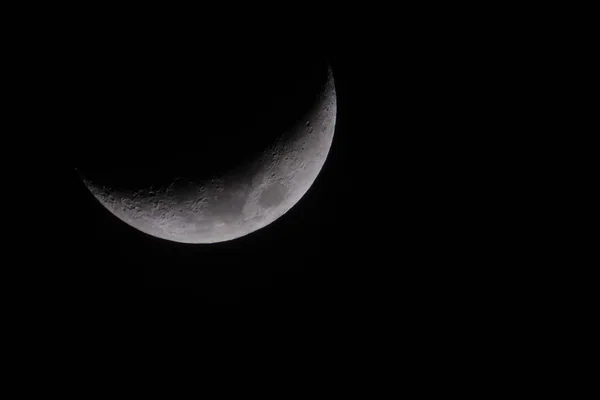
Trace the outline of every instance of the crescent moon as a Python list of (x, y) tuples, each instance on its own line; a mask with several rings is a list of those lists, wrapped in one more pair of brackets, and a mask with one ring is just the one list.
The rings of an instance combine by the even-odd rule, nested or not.
[(125, 190), (100, 183), (82, 174), (85, 185), (100, 203), (114, 215), (129, 225), (147, 234), (170, 241), (195, 244), (224, 242), (245, 236), (270, 224), (286, 213), (304, 196), (316, 179), (326, 160), (333, 140), (337, 112), (336, 91), (332, 72), (329, 66), (327, 78), (311, 108), (290, 130), (283, 133), (266, 149), (242, 168), (201, 182), (177, 179), (167, 186), (157, 189), (150, 187), (133, 190)]

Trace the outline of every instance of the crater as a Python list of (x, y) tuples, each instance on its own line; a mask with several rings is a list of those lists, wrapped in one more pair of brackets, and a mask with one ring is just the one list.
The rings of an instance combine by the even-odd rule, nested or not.
[(280, 183), (275, 183), (270, 185), (264, 190), (262, 192), (259, 199), (259, 205), (265, 208), (269, 208), (277, 206), (284, 200), (288, 190), (286, 186)]

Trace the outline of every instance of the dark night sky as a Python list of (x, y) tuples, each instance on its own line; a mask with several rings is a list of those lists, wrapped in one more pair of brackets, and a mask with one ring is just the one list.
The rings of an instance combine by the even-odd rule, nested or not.
[[(293, 307), (306, 307), (311, 320), (318, 316), (317, 325), (307, 324), (313, 338), (322, 338), (322, 322), (348, 316), (339, 336), (373, 330), (375, 341), (394, 324), (425, 338), (427, 348), (461, 324), (460, 313), (478, 328), (463, 336), (468, 339), (479, 334), (481, 317), (494, 316), (493, 304), (505, 304), (515, 294), (506, 282), (523, 282), (520, 267), (523, 260), (508, 253), (518, 238), (502, 229), (508, 203), (518, 204), (523, 196), (485, 170), (486, 161), (507, 134), (497, 126), (504, 116), (489, 117), (490, 105), (482, 95), (502, 75), (486, 71), (497, 59), (479, 57), (489, 43), (467, 44), (477, 32), (466, 30), (463, 39), (451, 36), (457, 20), (441, 15), (434, 21), (429, 4), (419, 17), (409, 11), (389, 14), (388, 21), (348, 14), (341, 7), (321, 16), (313, 11), (302, 21), (284, 20), (277, 29), (250, 18), (242, 28), (221, 23), (208, 12), (192, 23), (175, 19), (128, 17), (119, 29), (113, 18), (85, 16), (67, 17), (68, 23), (41, 15), (46, 24), (32, 33), (31, 46), (21, 46), (22, 57), (13, 60), (20, 70), (24, 113), (19, 116), (18, 139), (25, 141), (26, 155), (15, 163), (9, 134), (2, 153), (9, 162), (5, 172), (18, 175), (18, 185), (5, 184), (6, 215), (17, 220), (4, 225), (6, 237), (18, 239), (6, 246), (18, 256), (5, 262), (7, 272), (17, 270), (23, 279), (3, 278), (4, 285), (19, 294), (6, 303), (25, 319), (36, 321), (35, 315), (18, 311), (18, 302), (33, 301), (35, 310), (47, 314), (48, 323), (31, 330), (34, 334), (54, 328), (62, 336), (66, 325), (75, 337), (85, 330), (97, 332), (105, 315), (116, 338), (124, 331), (118, 319), (135, 321), (142, 313), (166, 331), (173, 329), (156, 315), (165, 313), (210, 329), (215, 326), (204, 323), (203, 305), (232, 304), (257, 310), (276, 309), (272, 323), (279, 324), (280, 316), (297, 320)], [(278, 124), (287, 122), (280, 97), (306, 87), (295, 73), (324, 58), (331, 63), (337, 90), (338, 111), (335, 135), (327, 161), (313, 186), (297, 205), (271, 225), (238, 240), (210, 245), (188, 245), (156, 239), (126, 225), (98, 203), (84, 186), (76, 171), (77, 166), (167, 165), (192, 154), (208, 140), (220, 150), (226, 142), (237, 143), (235, 133), (266, 118), (262, 104), (283, 110)], [(495, 167), (505, 169), (513, 160), (504, 158)], [(400, 336), (393, 343), (414, 345)], [(231, 331), (244, 336), (247, 326)], [(283, 59), (281, 69), (270, 69)], [(220, 86), (225, 76), (234, 78)]]

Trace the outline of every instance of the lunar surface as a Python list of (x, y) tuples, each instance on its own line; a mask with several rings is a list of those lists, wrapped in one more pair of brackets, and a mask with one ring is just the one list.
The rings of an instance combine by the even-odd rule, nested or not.
[(316, 179), (326, 160), (333, 139), (336, 121), (336, 95), (333, 75), (329, 67), (327, 75), (312, 106), (292, 127), (278, 136), (260, 152), (234, 169), (200, 180), (183, 176), (173, 178), (168, 184), (158, 185), (147, 183), (135, 188), (124, 188), (98, 181), (91, 176), (82, 174), (83, 181), (91, 192), (107, 210), (131, 226), (149, 235), (176, 242), (201, 244), (228, 241), (247, 235), (268, 225), (282, 216), (302, 198)]

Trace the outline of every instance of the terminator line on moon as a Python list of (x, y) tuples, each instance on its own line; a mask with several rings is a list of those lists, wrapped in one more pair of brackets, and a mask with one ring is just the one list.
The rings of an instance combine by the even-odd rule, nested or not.
[(335, 128), (337, 108), (335, 86), (330, 67), (327, 78), (315, 102), (303, 118), (290, 130), (281, 134), (268, 148), (242, 168), (202, 182), (176, 179), (168, 187), (156, 188), (150, 187), (133, 190), (112, 187), (95, 182), (84, 175), (83, 180), (89, 190), (110, 212), (131, 226), (149, 235), (176, 242), (200, 244), (228, 241), (247, 235), (268, 225), (290, 210), (304, 195), (312, 185), (324, 164), (332, 143)]

